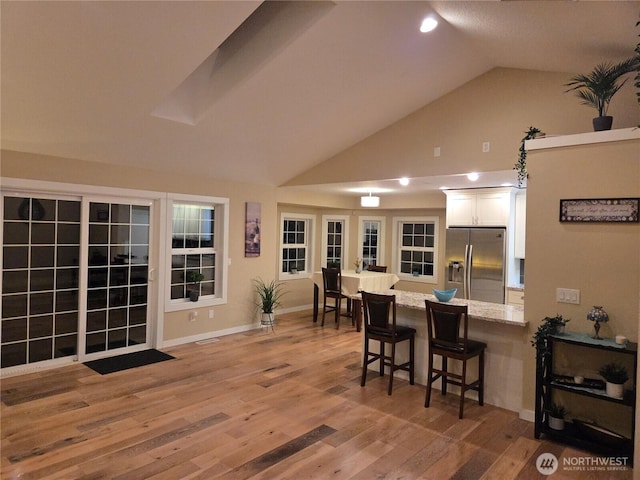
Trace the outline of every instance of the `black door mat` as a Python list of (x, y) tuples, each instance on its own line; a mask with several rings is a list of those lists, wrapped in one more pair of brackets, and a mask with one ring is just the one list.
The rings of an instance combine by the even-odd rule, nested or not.
[(120, 355), (86, 362), (83, 364), (103, 375), (119, 371), (138, 367), (168, 360), (176, 358), (168, 354), (154, 349)]

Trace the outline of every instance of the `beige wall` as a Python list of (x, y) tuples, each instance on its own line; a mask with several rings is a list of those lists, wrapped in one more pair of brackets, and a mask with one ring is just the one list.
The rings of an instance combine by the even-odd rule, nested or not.
[[(525, 320), (529, 321), (528, 338), (534, 333), (544, 317), (559, 314), (571, 319), (568, 330), (584, 333), (593, 333), (593, 323), (585, 319), (593, 305), (602, 305), (611, 318), (601, 329), (600, 336), (611, 337), (619, 333), (637, 342), (640, 316), (640, 224), (590, 223), (562, 223), (558, 221), (560, 199), (640, 197), (640, 139), (620, 142), (529, 151), (527, 162), (530, 174), (527, 191), (526, 274), (525, 279), (526, 289)], [(524, 365), (523, 406), (524, 410), (533, 410), (535, 390), (535, 350), (527, 347)], [(584, 375), (595, 375), (599, 366), (609, 359), (590, 354), (586, 356), (572, 358), (573, 368), (584, 369)], [(555, 291), (557, 287), (580, 289), (580, 305), (574, 305), (555, 302)], [(629, 424), (620, 426), (620, 432), (630, 428)], [(637, 461), (639, 448), (636, 443)], [(602, 408), (601, 402), (596, 408)]]
[[(198, 321), (189, 323), (189, 310), (165, 314), (164, 331), (164, 341), (203, 334), (210, 332), (243, 326), (252, 323), (252, 279), (258, 277), (268, 280), (274, 278), (274, 253), (277, 249), (278, 233), (278, 223), (276, 217), (276, 188), (272, 187), (232, 182), (204, 177), (186, 172), (182, 175), (125, 167), (119, 167), (76, 160), (6, 151), (2, 151), (2, 177), (8, 177), (86, 185), (95, 185), (140, 190), (226, 197), (230, 199), (229, 239), (230, 253), (228, 304), (214, 307), (214, 319), (208, 319), (208, 308), (198, 310)], [(244, 258), (244, 235), (245, 205), (247, 201), (260, 202), (262, 206), (262, 255), (257, 258)]]
[[(397, 178), (403, 176), (415, 177), (483, 171), (510, 170), (516, 161), (520, 141), (530, 126), (535, 126), (548, 134), (561, 135), (592, 131), (591, 120), (596, 114), (594, 109), (581, 105), (580, 100), (565, 91), (564, 84), (572, 74), (513, 69), (496, 68), (464, 85), (438, 100), (419, 109), (415, 112), (291, 180), (287, 185), (297, 185), (364, 180)], [(611, 103), (609, 114), (614, 116), (614, 129), (640, 125), (640, 114), (631, 81), (626, 83)], [(482, 153), (482, 143), (489, 141), (491, 147), (489, 153)], [(440, 146), (442, 156), (433, 158), (433, 148)]]

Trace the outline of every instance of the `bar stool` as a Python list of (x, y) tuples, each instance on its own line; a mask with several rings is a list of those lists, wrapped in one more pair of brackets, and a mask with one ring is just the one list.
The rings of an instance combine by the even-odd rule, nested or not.
[[(484, 388), (484, 351), (487, 347), (486, 343), (468, 339), (468, 305), (451, 305), (425, 300), (428, 331), (428, 342), (429, 352), (425, 408), (429, 407), (430, 401), (432, 384), (441, 377), (442, 381), (442, 394), (446, 396), (447, 384), (458, 385), (461, 389), (460, 396), (459, 419), (463, 419), (464, 399), (466, 390), (474, 390), (478, 392), (479, 405), (483, 406)], [(468, 383), (466, 379), (467, 369), (467, 361), (477, 356), (479, 357), (478, 380)], [(462, 361), (462, 373), (458, 374), (448, 371), (447, 361), (449, 358)], [(433, 365), (435, 354), (442, 357), (442, 369), (436, 369)], [(462, 326), (462, 335), (459, 333)]]
[[(416, 330), (410, 327), (396, 325), (396, 295), (385, 295), (362, 292), (362, 301), (363, 305), (365, 337), (364, 342), (364, 353), (361, 386), (365, 386), (368, 365), (376, 361), (380, 363), (380, 376), (384, 376), (384, 366), (390, 366), (389, 376), (388, 395), (392, 395), (393, 378), (395, 370), (403, 370), (409, 372), (410, 384), (414, 385), (414, 346)], [(409, 361), (399, 365), (395, 363), (396, 344), (406, 340), (410, 341), (410, 348)], [(380, 344), (379, 353), (369, 352), (369, 344), (370, 340), (377, 340)], [(391, 354), (387, 357), (385, 349), (387, 343), (391, 344)]]

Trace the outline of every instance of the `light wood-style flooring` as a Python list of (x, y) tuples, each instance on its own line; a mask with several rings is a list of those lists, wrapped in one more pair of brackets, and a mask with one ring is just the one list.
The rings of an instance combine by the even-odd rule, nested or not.
[(365, 388), (360, 386), (361, 336), (344, 321), (339, 331), (329, 322), (323, 327), (311, 323), (311, 311), (279, 316), (275, 333), (258, 330), (221, 337), (219, 341), (203, 345), (191, 344), (164, 349), (177, 359), (102, 376), (82, 364), (2, 380), (1, 479), (314, 479), (527, 479), (531, 478), (576, 479), (631, 479), (633, 471), (571, 471), (562, 467), (549, 478), (538, 473), (535, 461), (541, 453), (553, 453), (559, 458), (584, 457), (591, 454), (533, 438), (533, 424), (519, 419), (516, 413), (467, 400), (464, 420), (457, 419), (458, 397), (434, 392), (430, 409), (423, 408), (425, 387), (396, 378), (392, 397), (386, 394), (387, 379), (370, 371)]

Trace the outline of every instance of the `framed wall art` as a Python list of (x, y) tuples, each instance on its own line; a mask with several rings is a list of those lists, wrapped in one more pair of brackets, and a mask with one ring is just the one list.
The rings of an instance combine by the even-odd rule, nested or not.
[(261, 204), (257, 202), (246, 202), (245, 229), (245, 257), (260, 257), (260, 246), (261, 212)]
[(639, 210), (640, 198), (609, 198), (601, 199), (560, 199), (559, 222), (604, 222), (627, 223), (635, 223), (639, 222)]

